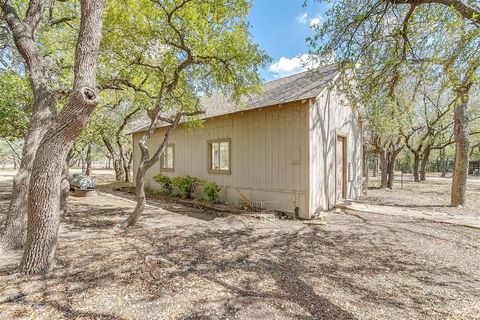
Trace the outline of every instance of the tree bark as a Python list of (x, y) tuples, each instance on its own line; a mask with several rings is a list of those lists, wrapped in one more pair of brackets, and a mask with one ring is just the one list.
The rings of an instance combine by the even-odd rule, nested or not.
[(61, 183), (62, 173), (68, 153), (76, 139), (86, 125), (98, 102), (98, 95), (95, 88), (96, 70), (99, 47), (102, 31), (102, 23), (104, 0), (81, 0), (81, 19), (79, 35), (77, 42), (74, 71), (75, 75), (73, 89), (66, 104), (52, 126), (47, 132), (38, 149), (34, 163), (31, 182), (29, 188), (27, 242), (20, 266), (20, 273), (35, 275), (47, 273), (53, 268), (54, 257), (56, 249), (60, 214)]
[(13, 36), (14, 42), (26, 65), (34, 97), (34, 106), (22, 153), (22, 158), (18, 172), (13, 180), (12, 197), (10, 201), (7, 216), (0, 243), (3, 248), (16, 249), (23, 247), (26, 239), (26, 232), (27, 208), (28, 188), (30, 181), (33, 164), (38, 147), (44, 135), (50, 126), (56, 111), (56, 103), (54, 95), (49, 86), (49, 77), (45, 62), (36, 45), (35, 38), (36, 32), (40, 25), (45, 6), (44, 1), (30, 1), (25, 19), (21, 21), (18, 14), (8, 1), (0, 2), (0, 7), (2, 11), (4, 20), (6, 21)]
[(374, 160), (374, 165), (372, 177), (376, 177), (378, 176), (379, 168), (379, 163), (378, 156), (376, 153)]
[(419, 170), (420, 164), (420, 156), (418, 152), (412, 152), (414, 156), (413, 167), (413, 172), (414, 182), (420, 182)]
[(123, 165), (121, 161), (121, 158), (117, 158), (115, 149), (114, 148), (108, 139), (104, 136), (102, 136), (102, 139), (109, 152), (111, 156), (111, 160), (112, 160), (115, 173), (116, 179), (117, 182), (121, 182), (125, 180), (125, 174)]
[(454, 110), (454, 121), (455, 143), (456, 149), (455, 166), (453, 174), (451, 193), (451, 205), (454, 206), (465, 205), (466, 201), (466, 188), (469, 160), (469, 150), (470, 144), (468, 127), (468, 115), (467, 98), (463, 96), (461, 104)]
[(126, 157), (123, 149), (123, 145), (119, 142), (121, 141), (117, 141), (117, 145), (119, 146), (119, 157), (120, 163), (122, 167), (121, 170), (123, 171), (124, 175), (124, 181), (126, 182), (130, 182), (130, 177), (128, 169), (128, 161)]
[[(126, 170), (127, 175), (131, 175), (130, 174), (132, 170), (133, 160), (133, 151), (131, 151), (128, 156), (128, 163), (125, 170)], [(125, 181), (128, 182), (130, 181)]]
[(420, 165), (420, 181), (426, 181), (426, 171), (428, 163), (430, 156), (431, 151), (431, 147), (427, 146), (424, 151), (422, 155), (422, 157)]
[(391, 189), (393, 188), (395, 176), (394, 177), (397, 159), (399, 154), (403, 148), (403, 146), (393, 146), (393, 150), (389, 152), (388, 165), (388, 175), (387, 188)]
[(85, 175), (89, 176), (91, 175), (92, 167), (92, 151), (91, 144), (89, 144), (87, 148), (86, 157), (86, 162)]
[(177, 113), (174, 120), (172, 120), (171, 124), (167, 129), (164, 135), (164, 139), (155, 152), (155, 153), (150, 159), (150, 156), (147, 144), (148, 140), (153, 134), (155, 130), (156, 118), (151, 119), (150, 127), (144, 134), (138, 143), (141, 151), (141, 159), (137, 170), (136, 181), (136, 206), (134, 210), (131, 214), (125, 221), (118, 225), (118, 227), (123, 228), (130, 227), (136, 224), (140, 216), (143, 212), (146, 204), (146, 198), (144, 188), (146, 171), (159, 161), (168, 143), (170, 135), (177, 126), (184, 115), (194, 115), (204, 113), (200, 111), (189, 113)]
[(155, 154), (150, 160), (149, 152), (147, 144), (148, 140), (152, 135), (155, 127), (152, 123), (149, 130), (144, 134), (138, 143), (141, 151), (141, 160), (137, 172), (135, 181), (136, 191), (136, 206), (134, 210), (127, 219), (117, 226), (123, 228), (134, 226), (144, 211), (146, 204), (146, 197), (144, 188), (145, 186), (145, 174), (147, 170), (160, 160), (160, 157), (163, 153), (168, 143), (169, 136), (178, 123), (170, 126), (165, 133), (163, 141), (157, 149)]
[(388, 179), (388, 168), (387, 153), (385, 149), (379, 156), (380, 156), (381, 183), (380, 186), (381, 188), (385, 188), (387, 187)]
[(441, 148), (443, 149), (440, 149), (440, 163), (441, 177), (446, 177), (447, 169), (447, 161), (448, 161), (445, 156), (445, 148)]
[(116, 132), (116, 142), (119, 149), (119, 156), (121, 160), (121, 164), (123, 168), (125, 182), (130, 182), (129, 160), (127, 160), (127, 156), (125, 153), (123, 145), (121, 138), (123, 131), (126, 126), (131, 118), (142, 109), (138, 107), (132, 111), (124, 117), (122, 123)]

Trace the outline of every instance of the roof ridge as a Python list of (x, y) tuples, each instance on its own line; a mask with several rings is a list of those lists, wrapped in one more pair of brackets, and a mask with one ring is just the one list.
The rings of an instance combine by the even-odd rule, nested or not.
[(301, 75), (306, 73), (314, 71), (314, 72), (320, 70), (318, 69), (336, 65), (335, 61), (334, 63), (330, 63), (313, 68), (300, 72), (296, 73), (283, 77), (265, 82), (262, 84), (264, 85), (272, 83), (278, 81)]

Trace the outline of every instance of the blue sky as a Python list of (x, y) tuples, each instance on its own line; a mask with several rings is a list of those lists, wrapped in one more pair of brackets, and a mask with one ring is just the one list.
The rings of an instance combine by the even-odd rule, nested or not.
[(308, 52), (308, 46), (304, 39), (313, 33), (310, 25), (316, 23), (321, 23), (323, 15), (325, 11), (325, 4), (309, 1), (307, 7), (302, 6), (304, 0), (254, 0), (249, 17), (249, 21), (251, 25), (251, 31), (255, 41), (261, 48), (267, 52), (273, 60), (269, 67), (261, 71), (261, 77), (268, 81), (306, 70), (302, 63), (306, 58), (305, 54)]

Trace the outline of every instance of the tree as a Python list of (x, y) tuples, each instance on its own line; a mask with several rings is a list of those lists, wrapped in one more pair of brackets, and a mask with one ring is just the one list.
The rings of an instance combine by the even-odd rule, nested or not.
[[(30, 0), (24, 19), (22, 19), (9, 0), (2, 0), (0, 4), (4, 19), (7, 23), (12, 34), (16, 47), (25, 61), (34, 95), (34, 108), (25, 144), (20, 171), (28, 177), (21, 176), (13, 186), (18, 203), (12, 203), (22, 211), (15, 215), (13, 225), (23, 230), (23, 213), (25, 199), (28, 199), (28, 228), (26, 245), (20, 268), (23, 274), (43, 274), (51, 269), (56, 246), (62, 193), (61, 187), (66, 158), (74, 141), (81, 132), (98, 102), (98, 96), (95, 85), (98, 50), (102, 32), (102, 23), (104, 0), (81, 0), (81, 16), (75, 55), (73, 87), (60, 113), (55, 117), (58, 98), (52, 89), (52, 80), (49, 76), (49, 68), (39, 49), (37, 31), (41, 24), (46, 6), (45, 0)], [(21, 244), (25, 233), (21, 230), (14, 230), (14, 235), (9, 234), (9, 221), (7, 216), (7, 228), (3, 238), (7, 243), (14, 239)], [(18, 198), (18, 193), (24, 193), (28, 187), (28, 197), (24, 195)]]
[[(145, 107), (149, 120), (148, 127), (139, 142), (141, 157), (136, 176), (136, 208), (127, 220), (119, 226), (125, 227), (134, 225), (145, 208), (144, 173), (159, 160), (174, 129), (187, 118), (200, 115), (202, 111), (198, 107), (199, 95), (219, 91), (232, 95), (234, 99), (258, 89), (259, 79), (256, 69), (267, 61), (267, 57), (250, 40), (246, 18), (250, 4), (247, 0), (173, 0), (163, 1), (146, 0), (137, 2), (138, 10), (129, 13), (121, 4), (108, 9), (110, 17), (107, 21), (120, 21), (122, 16), (128, 14), (131, 28), (120, 28), (108, 24), (106, 29), (120, 30), (113, 35), (106, 34), (104, 45), (111, 48), (104, 53), (108, 60), (118, 66), (124, 66), (117, 72), (118, 76), (104, 86), (111, 89), (127, 88), (146, 100)], [(151, 155), (147, 144), (158, 125), (166, 125), (167, 129), (163, 140)], [(117, 38), (122, 38), (122, 46), (116, 46)], [(126, 49), (125, 43), (133, 45)]]
[(12, 194), (5, 226), (2, 237), (2, 247), (18, 248), (22, 246), (26, 237), (27, 196), (31, 172), (36, 151), (44, 134), (48, 128), (55, 112), (55, 95), (48, 87), (48, 74), (45, 61), (40, 53), (36, 42), (38, 30), (45, 6), (44, 1), (30, 1), (27, 12), (23, 21), (19, 16), (9, 0), (1, 0), (0, 5), (4, 20), (13, 36), (16, 48), (24, 60), (30, 78), (34, 99), (34, 103), (28, 131), (25, 140), (20, 168), (14, 180)]
[(125, 130), (128, 129), (132, 122), (137, 119), (144, 109), (134, 102), (134, 96), (123, 93), (113, 104), (108, 104), (101, 106), (97, 118), (97, 131), (102, 143), (107, 149), (115, 171), (116, 181), (121, 182), (130, 182), (131, 178), (130, 174), (133, 160), (133, 152), (130, 141), (125, 134)]
[[(58, 94), (56, 86), (61, 85), (66, 77), (65, 73), (70, 68), (61, 68), (70, 62), (70, 57), (64, 54), (58, 55), (54, 53), (71, 51), (74, 41), (74, 34), (70, 24), (66, 28), (64, 24), (76, 18), (71, 14), (78, 11), (75, 4), (57, 1), (49, 2), (38, 0), (16, 2), (17, 8), (8, 0), (0, 0), (1, 23), (5, 25), (13, 41), (7, 41), (5, 36), (2, 55), (7, 57), (2, 62), (4, 66), (13, 62), (13, 69), (19, 74), (27, 74), (29, 79), (33, 100), (28, 127), (25, 137), (20, 166), (17, 174), (14, 179), (11, 198), (5, 225), (0, 242), (0, 246), (8, 248), (21, 248), (26, 240), (26, 226), (28, 206), (28, 189), (35, 156), (41, 141), (55, 117), (58, 100), (63, 96)], [(53, 5), (58, 15), (65, 15), (58, 19), (53, 13)], [(43, 15), (46, 9), (50, 11), (48, 15)], [(16, 60), (22, 60), (23, 65), (18, 64)], [(18, 10), (26, 11), (19, 16)], [(42, 19), (48, 22), (42, 25)], [(69, 15), (69, 19), (64, 18)]]
[[(399, 82), (412, 68), (427, 64), (439, 68), (448, 76), (451, 89), (457, 94), (454, 111), (454, 126), (456, 150), (456, 164), (452, 183), (451, 202), (453, 206), (465, 203), (466, 174), (468, 169), (468, 150), (469, 146), (468, 121), (468, 98), (472, 85), (477, 81), (480, 56), (480, 30), (479, 26), (480, 9), (474, 6), (475, 1), (412, 0), (392, 1), (368, 0), (359, 7), (357, 1), (343, 0), (337, 2), (328, 10), (326, 22), (321, 26), (316, 27), (316, 35), (309, 40), (314, 54), (328, 54), (335, 53), (343, 68), (360, 65), (354, 74), (356, 82), (363, 91), (371, 93), (359, 95), (369, 104), (374, 92), (389, 87), (387, 92), (394, 93)], [(365, 69), (364, 65), (371, 66)]]

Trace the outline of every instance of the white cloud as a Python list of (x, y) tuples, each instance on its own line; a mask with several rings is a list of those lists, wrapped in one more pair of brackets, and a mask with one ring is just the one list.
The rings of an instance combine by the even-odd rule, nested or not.
[(310, 19), (309, 23), (310, 27), (314, 28), (319, 26), (322, 19), (323, 18), (319, 15), (315, 16), (314, 18)]
[(304, 54), (292, 58), (282, 57), (277, 61), (270, 65), (269, 71), (275, 74), (274, 77), (283, 77), (308, 70), (317, 66), (318, 64), (312, 57), (312, 56), (308, 54)]
[(302, 13), (304, 14), (300, 14), (296, 19), (298, 23), (302, 24), (306, 24), (308, 16), (308, 14), (306, 13)]

